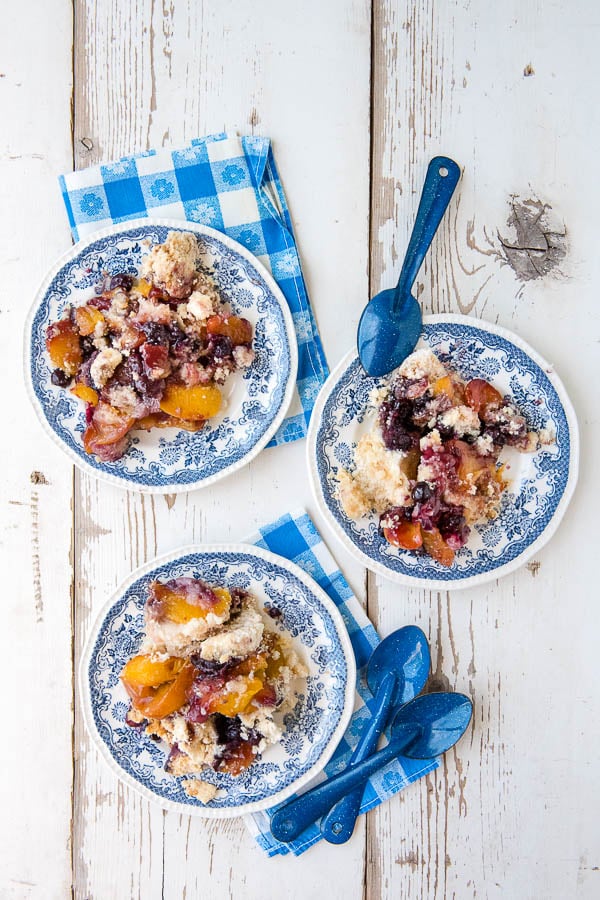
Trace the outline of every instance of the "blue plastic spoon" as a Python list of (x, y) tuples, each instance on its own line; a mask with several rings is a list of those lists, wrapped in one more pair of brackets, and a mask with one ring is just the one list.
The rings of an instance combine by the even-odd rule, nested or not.
[(386, 747), (362, 762), (348, 767), (345, 771), (284, 805), (276, 812), (271, 821), (271, 831), (275, 838), (283, 842), (290, 842), (300, 835), (308, 826), (319, 819), (335, 802), (358, 786), (364, 785), (370, 776), (396, 758), (401, 756), (420, 759), (429, 759), (440, 755), (452, 747), (460, 738), (468, 726), (472, 713), (472, 704), (468, 697), (457, 693), (431, 693), (416, 698), (401, 708), (394, 719), (390, 742)]
[(358, 325), (358, 352), (363, 367), (369, 376), (383, 376), (396, 369), (415, 347), (422, 330), (422, 315), (420, 305), (411, 292), (413, 284), (450, 201), (460, 176), (460, 168), (454, 161), (446, 157), (440, 156), (432, 159), (428, 167), (415, 222), (397, 286), (380, 292), (365, 307)]
[[(426, 636), (421, 629), (415, 626), (406, 626), (390, 634), (376, 647), (368, 663), (366, 676), (368, 686), (375, 698), (372, 717), (365, 728), (349, 762), (350, 766), (365, 759), (375, 750), (379, 738), (392, 714), (401, 706), (419, 694), (425, 685), (430, 670), (430, 652)], [(351, 838), (359, 812), (364, 788), (362, 784), (338, 802), (321, 823), (321, 832), (329, 843), (343, 843)]]

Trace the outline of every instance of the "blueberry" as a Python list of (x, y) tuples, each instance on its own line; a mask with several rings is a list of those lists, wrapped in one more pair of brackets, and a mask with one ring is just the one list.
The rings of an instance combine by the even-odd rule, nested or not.
[(215, 360), (223, 359), (231, 356), (233, 348), (232, 342), (229, 337), (222, 335), (215, 335), (211, 337), (209, 348), (212, 352)]
[(70, 376), (60, 369), (58, 368), (52, 372), (51, 379), (52, 384), (63, 388), (68, 386), (72, 380)]
[(147, 338), (147, 342), (151, 344), (169, 346), (169, 329), (164, 325), (159, 324), (155, 322), (146, 322), (140, 326)]
[(119, 288), (126, 292), (130, 291), (133, 285), (133, 276), (126, 273), (119, 273), (111, 277), (110, 282), (110, 289), (113, 290)]
[(209, 676), (223, 673), (226, 670), (241, 661), (237, 658), (228, 660), (222, 663), (216, 660), (208, 660), (204, 659), (198, 654), (191, 655), (191, 661), (200, 674)]
[(425, 502), (431, 498), (432, 494), (432, 490), (430, 486), (427, 482), (417, 482), (412, 491), (412, 496), (415, 502)]

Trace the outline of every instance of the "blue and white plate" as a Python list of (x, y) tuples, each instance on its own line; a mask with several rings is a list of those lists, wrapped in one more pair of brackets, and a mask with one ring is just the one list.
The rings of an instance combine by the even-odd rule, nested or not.
[(511, 394), (533, 429), (551, 428), (556, 434), (556, 442), (532, 455), (505, 448), (501, 457), (509, 483), (498, 518), (472, 530), (467, 546), (457, 552), (453, 566), (446, 568), (427, 555), (420, 555), (391, 546), (378, 532), (378, 516), (373, 514), (354, 521), (345, 514), (336, 496), (336, 472), (352, 465), (353, 449), (362, 435), (371, 428), (375, 417), (367, 402), (372, 389), (384, 385), (388, 379), (367, 377), (355, 352), (349, 353), (334, 370), (318, 396), (310, 425), (307, 450), (310, 480), (317, 503), (332, 530), (356, 559), (373, 571), (401, 584), (433, 589), (455, 589), (473, 586), (509, 573), (535, 554), (552, 536), (569, 503), (577, 479), (579, 448), (577, 420), (563, 385), (550, 366), (521, 339), (502, 328), (468, 317), (449, 315), (424, 316), (423, 334), (417, 347), (428, 346), (465, 380), (477, 377), (488, 379), (503, 393)]
[[(330, 759), (349, 722), (354, 703), (356, 670), (350, 639), (339, 611), (321, 588), (295, 564), (265, 550), (247, 544), (194, 546), (160, 558), (135, 571), (103, 608), (87, 640), (80, 666), (80, 680), (85, 722), (101, 754), (116, 775), (148, 799), (158, 802), (163, 808), (211, 818), (230, 817), (264, 809), (283, 801), (318, 774)], [(144, 621), (143, 610), (150, 583), (157, 578), (169, 579), (181, 576), (199, 577), (211, 584), (242, 587), (253, 593), (261, 603), (278, 607), (284, 613), (280, 623), (293, 637), (294, 647), (308, 670), (308, 677), (296, 680), (297, 702), (293, 711), (278, 716), (285, 729), (281, 743), (267, 748), (262, 757), (237, 777), (205, 769), (201, 777), (219, 786), (219, 794), (206, 806), (185, 793), (181, 779), (165, 773), (166, 747), (124, 723), (129, 701), (118, 675), (129, 658), (136, 653), (143, 637)]]
[[(291, 313), (282, 292), (262, 264), (242, 246), (214, 229), (190, 222), (142, 219), (103, 229), (84, 242), (78, 243), (59, 260), (40, 287), (28, 319), (25, 335), (26, 378), (32, 402), (45, 429), (79, 467), (96, 476), (125, 488), (152, 493), (185, 491), (209, 485), (245, 465), (265, 447), (282, 422), (294, 390), (297, 367), (297, 346)], [(248, 371), (235, 373), (224, 386), (225, 408), (200, 431), (193, 433), (169, 428), (134, 433), (128, 452), (117, 462), (105, 463), (86, 453), (83, 447), (84, 414), (82, 403), (65, 390), (51, 384), (50, 377), (52, 369), (45, 347), (45, 326), (59, 318), (66, 305), (78, 305), (88, 300), (106, 273), (139, 272), (141, 259), (152, 244), (163, 242), (170, 230), (193, 231), (199, 238), (201, 266), (212, 275), (222, 295), (236, 313), (250, 320), (254, 326), (256, 359)]]

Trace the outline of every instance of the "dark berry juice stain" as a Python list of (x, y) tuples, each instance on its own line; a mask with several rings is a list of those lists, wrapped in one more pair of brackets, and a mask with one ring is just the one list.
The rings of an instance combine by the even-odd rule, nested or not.
[(551, 274), (560, 274), (560, 265), (566, 255), (567, 249), (566, 227), (553, 220), (552, 207), (536, 198), (525, 199), (513, 194), (511, 198), (511, 211), (507, 221), (507, 226), (511, 233), (511, 237), (499, 235), (500, 243), (507, 261), (521, 281), (533, 280)]

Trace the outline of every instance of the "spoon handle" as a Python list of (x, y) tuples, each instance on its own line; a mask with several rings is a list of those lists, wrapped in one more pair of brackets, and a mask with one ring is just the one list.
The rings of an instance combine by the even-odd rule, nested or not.
[(364, 784), (372, 774), (400, 755), (403, 749), (409, 745), (420, 732), (419, 726), (412, 724), (406, 727), (406, 732), (395, 739), (386, 747), (366, 760), (351, 767), (295, 799), (287, 803), (276, 812), (270, 823), (271, 831), (276, 839), (285, 842), (290, 842), (300, 835), (302, 831), (328, 811), (334, 803), (354, 788)]
[(460, 176), (460, 168), (454, 161), (446, 157), (440, 156), (432, 159), (429, 164), (411, 237), (399, 278), (393, 305), (393, 311), (397, 312), (402, 299), (408, 295), (450, 201)]
[[(368, 757), (373, 751), (389, 717), (390, 710), (394, 696), (397, 676), (391, 672), (383, 679), (375, 698), (375, 711), (370, 721), (365, 728), (350, 760), (349, 765), (360, 762)], [(365, 785), (361, 785), (341, 799), (330, 811), (321, 823), (321, 833), (328, 842), (338, 844), (348, 841), (352, 835), (359, 812)]]

